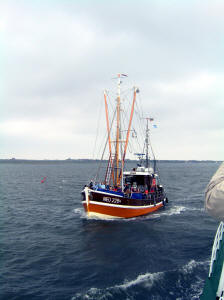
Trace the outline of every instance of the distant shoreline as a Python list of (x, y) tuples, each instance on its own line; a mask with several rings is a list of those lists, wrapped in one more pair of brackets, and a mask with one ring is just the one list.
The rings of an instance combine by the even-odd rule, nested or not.
[[(98, 162), (101, 160), (93, 159), (71, 159), (59, 160), (61, 159), (55, 160), (46, 159), (42, 160), (34, 159), (33, 160), (29, 159), (20, 159), (13, 158), (9, 159), (0, 159), (0, 163), (65, 163), (84, 162)], [(158, 162), (167, 163), (220, 163), (223, 161), (219, 160), (157, 160)], [(127, 162), (137, 162), (137, 160), (133, 160), (127, 159)], [(102, 160), (106, 162), (108, 160)]]

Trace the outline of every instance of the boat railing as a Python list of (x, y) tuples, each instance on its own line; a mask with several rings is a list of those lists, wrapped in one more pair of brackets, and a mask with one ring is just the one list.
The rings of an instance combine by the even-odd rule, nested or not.
[(131, 191), (128, 193), (117, 190), (111, 190), (109, 186), (103, 186), (100, 184), (93, 184), (89, 187), (93, 190), (100, 192), (108, 193), (121, 196), (133, 198), (131, 199), (146, 199), (155, 204), (156, 203), (162, 201), (164, 197), (164, 194), (162, 190), (159, 190), (159, 189), (149, 193), (141, 192), (140, 191), (132, 192)]
[(220, 247), (220, 243), (222, 239), (223, 235), (224, 227), (224, 223), (222, 222), (220, 222), (220, 224), (217, 230), (215, 238), (213, 245), (211, 259), (210, 263), (209, 276), (207, 277), (211, 277), (211, 273), (212, 275), (214, 261), (216, 260), (217, 255), (217, 251), (218, 251)]

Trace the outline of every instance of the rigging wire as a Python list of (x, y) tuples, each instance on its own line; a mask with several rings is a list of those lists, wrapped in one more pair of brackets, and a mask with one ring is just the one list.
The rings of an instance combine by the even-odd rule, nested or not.
[[(101, 167), (102, 163), (105, 152), (109, 137), (108, 132), (107, 135), (106, 141), (104, 147), (104, 148), (100, 161), (94, 181), (97, 182), (95, 181), (99, 178), (99, 174)], [(110, 133), (112, 128), (116, 113), (116, 109), (115, 108), (113, 115), (113, 117), (109, 132), (110, 135)]]
[[(132, 154), (135, 149), (140, 149), (135, 152), (144, 153), (146, 145), (145, 142), (145, 129), (142, 121), (143, 117), (143, 109), (138, 104), (142, 102), (140, 94), (135, 104), (135, 109), (133, 117), (132, 124), (130, 129), (133, 133), (132, 132), (132, 137), (137, 131), (139, 133), (135, 137), (135, 143), (130, 139), (127, 147), (128, 152)], [(122, 91), (121, 96), (122, 94), (121, 100), (122, 104), (121, 111), (121, 123), (124, 129), (126, 123), (128, 124), (129, 117), (132, 105), (132, 101), (128, 94), (133, 91), (133, 88), (129, 88)], [(111, 92), (105, 91), (107, 96), (108, 102), (110, 108), (113, 112), (112, 122), (110, 122), (110, 115), (108, 116), (110, 124), (111, 124), (110, 129), (110, 134), (112, 139), (114, 139), (114, 134), (116, 133), (111, 132), (116, 113), (116, 106), (115, 109), (111, 99), (111, 95), (115, 94), (115, 99), (117, 99), (117, 91), (113, 91)], [(102, 141), (98, 151), (97, 156), (98, 157), (100, 151), (106, 139), (103, 152), (95, 178), (96, 179), (98, 178), (104, 156), (106, 150), (106, 146), (108, 142), (108, 133), (106, 133)], [(96, 143), (98, 139), (99, 134), (99, 130), (103, 105), (100, 105), (98, 116), (97, 133), (94, 145), (94, 154), (96, 151)], [(155, 155), (151, 143), (149, 136), (149, 142), (152, 155), (155, 161)], [(125, 139), (126, 135), (124, 132), (120, 132), (120, 139), (123, 141), (122, 137)], [(121, 153), (123, 153), (123, 143), (121, 141)], [(112, 147), (114, 152), (115, 145), (112, 141)], [(128, 106), (127, 111), (122, 107)], [(139, 128), (138, 131), (134, 128)], [(134, 144), (137, 144), (136, 147)], [(143, 143), (143, 149), (142, 145)]]
[(158, 171), (157, 172), (159, 180), (160, 182), (160, 172), (158, 166), (158, 161), (156, 159), (152, 146), (150, 136), (149, 137), (149, 141), (151, 150), (154, 160), (154, 172)]
[[(123, 115), (122, 113), (123, 118), (123, 122), (124, 124), (126, 123), (128, 124), (129, 117), (131, 109), (128, 110), (128, 108), (126, 112), (126, 110), (123, 110)], [(132, 147), (132, 143), (130, 138), (129, 141), (127, 148), (129, 153), (132, 153), (133, 152)], [(128, 104), (127, 106), (130, 108), (131, 108), (132, 102), (131, 104), (130, 98), (126, 98), (128, 99), (124, 99), (124, 101), (127, 100)], [(131, 90), (132, 89), (129, 89), (129, 94)], [(132, 128), (131, 126), (131, 130), (132, 132)]]
[[(137, 119), (138, 120), (140, 125), (137, 124), (136, 117), (138, 117), (138, 114), (136, 114), (136, 109), (134, 112), (131, 128), (131, 131), (135, 133), (139, 131), (134, 128), (136, 127), (137, 126), (138, 127), (141, 129), (141, 118)], [(126, 111), (124, 111), (123, 115), (124, 119), (125, 120), (123, 121), (128, 123), (130, 113), (130, 109)], [(133, 148), (135, 148), (134, 143), (133, 144), (130, 138), (128, 145), (128, 149), (127, 147), (129, 153), (133, 153)], [(141, 147), (138, 135), (135, 136), (138, 146), (136, 149), (138, 148), (140, 149), (134, 152), (138, 152), (142, 150)], [(132, 104), (132, 102), (129, 97), (128, 98), (123, 100), (127, 100), (128, 107), (131, 108)], [(128, 89), (129, 93), (131, 92), (129, 91), (133, 91), (133, 87), (132, 89)], [(141, 138), (142, 133), (141, 131), (139, 133)], [(136, 106), (137, 104), (137, 98), (136, 100)], [(136, 123), (136, 126), (134, 124)], [(144, 142), (144, 137), (143, 140)]]
[(94, 144), (92, 158), (95, 159), (96, 159), (95, 155), (96, 147), (97, 142), (99, 133), (99, 127), (101, 119), (101, 116), (102, 106), (101, 104), (98, 110), (97, 126), (97, 130)]
[[(142, 122), (144, 114), (141, 105), (139, 108), (139, 102), (141, 102), (141, 97), (139, 97), (136, 100), (135, 110), (134, 113), (131, 128), (130, 130), (134, 133), (136, 133), (135, 127), (137, 126), (139, 129), (139, 135), (136, 135), (135, 139), (136, 143), (134, 143), (130, 137), (129, 142), (127, 146), (127, 150), (129, 153), (133, 153), (133, 149), (135, 149), (135, 144), (137, 144), (138, 148), (140, 149), (140, 153), (145, 153), (146, 149), (145, 130), (144, 122)], [(122, 126), (121, 127), (125, 128), (125, 121), (127, 124), (127, 120), (129, 120), (130, 110), (130, 109), (132, 105), (132, 101), (128, 98), (127, 97), (127, 91), (129, 92), (134, 89), (129, 89), (126, 91), (126, 95), (121, 98), (122, 102), (128, 104), (129, 111), (124, 109), (122, 104), (121, 113), (121, 122)], [(150, 136), (149, 137), (149, 142), (150, 150), (149, 157), (151, 156), (154, 161), (154, 171), (157, 172), (158, 176), (158, 182), (160, 182), (160, 173), (157, 164), (155, 154), (152, 147)], [(121, 140), (125, 139), (126, 135), (125, 135), (124, 131), (120, 133), (120, 138)], [(121, 141), (121, 153), (123, 153), (122, 150), (124, 145)], [(114, 111), (114, 115), (115, 117), (116, 110)], [(112, 106), (110, 99), (110, 105)], [(143, 149), (142, 147), (141, 145), (143, 145)], [(138, 150), (137, 153), (139, 153)], [(108, 97), (109, 99), (109, 94)], [(104, 151), (105, 153), (105, 148)]]
[(133, 118), (133, 124), (132, 129), (133, 127), (134, 132), (136, 132), (136, 129), (134, 128), (138, 128), (141, 129), (137, 132), (140, 133), (136, 135), (136, 141), (138, 145), (138, 150), (136, 147), (137, 151), (137, 152), (141, 152), (142, 151), (141, 140), (144, 141), (144, 137), (142, 129), (142, 124), (141, 119), (138, 115), (138, 110), (137, 112), (138, 106), (138, 101), (136, 101), (136, 108)]
[[(102, 139), (98, 149), (97, 156), (98, 157), (100, 156), (101, 150), (104, 144), (104, 142), (108, 134), (107, 131), (106, 131)], [(105, 91), (109, 101), (110, 106), (113, 108), (109, 95), (108, 91)], [(111, 124), (110, 119), (110, 115), (108, 116), (109, 120), (110, 125)], [(100, 106), (103, 107), (103, 106), (104, 105)], [(112, 108), (111, 110), (113, 110)]]

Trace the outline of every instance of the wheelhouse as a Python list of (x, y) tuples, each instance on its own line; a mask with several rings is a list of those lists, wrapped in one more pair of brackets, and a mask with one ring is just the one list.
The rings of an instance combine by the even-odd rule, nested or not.
[(156, 186), (157, 184), (157, 175), (153, 173), (153, 169), (151, 168), (146, 168), (142, 166), (139, 167), (135, 168), (134, 168), (130, 171), (128, 171), (124, 172), (124, 179), (125, 187), (128, 188), (135, 190), (135, 189), (143, 192), (146, 190), (150, 190), (151, 186), (154, 185)]

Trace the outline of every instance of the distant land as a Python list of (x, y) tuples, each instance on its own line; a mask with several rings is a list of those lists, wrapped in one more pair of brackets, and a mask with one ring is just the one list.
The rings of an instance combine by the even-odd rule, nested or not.
[[(0, 163), (64, 163), (83, 162), (94, 162), (101, 161), (98, 159), (73, 159), (69, 158), (64, 160), (57, 159), (59, 160), (52, 160), (48, 159), (40, 160), (20, 159), (12, 158), (10, 159), (0, 159)], [(158, 162), (167, 163), (220, 163), (223, 161), (215, 160), (157, 160)], [(132, 160), (128, 159), (125, 161), (133, 162), (137, 162), (137, 160)]]

